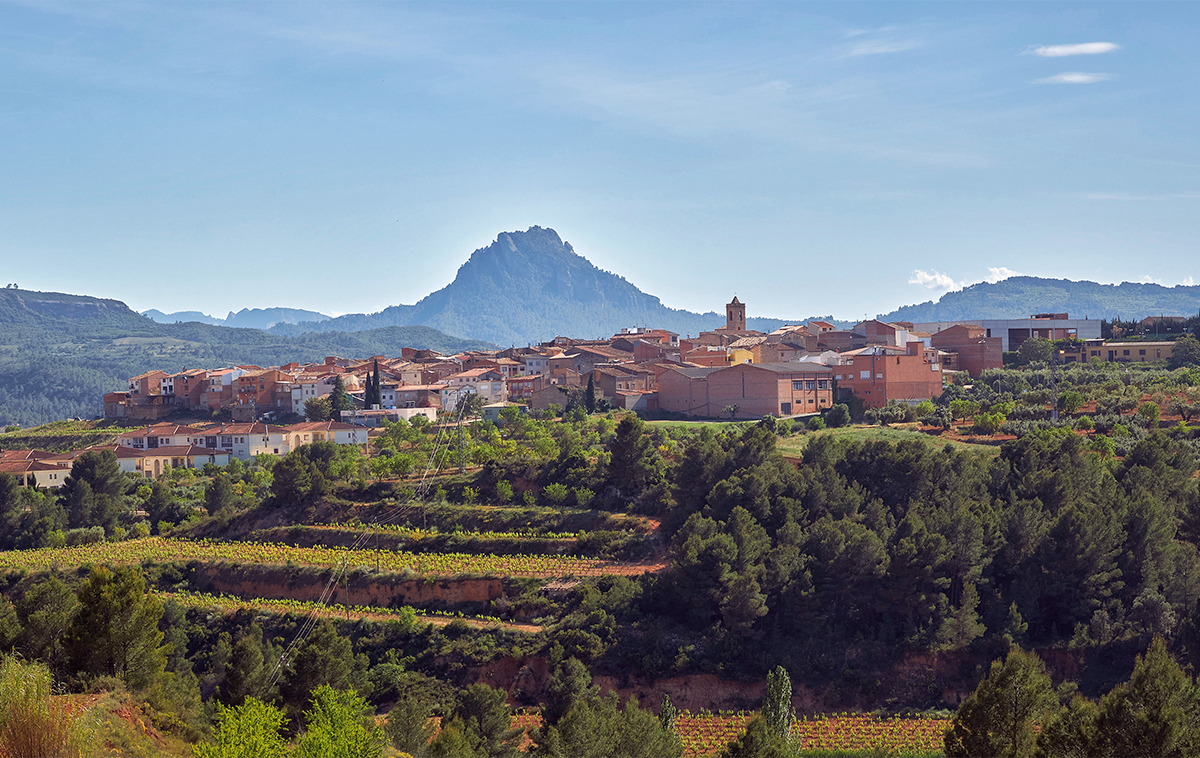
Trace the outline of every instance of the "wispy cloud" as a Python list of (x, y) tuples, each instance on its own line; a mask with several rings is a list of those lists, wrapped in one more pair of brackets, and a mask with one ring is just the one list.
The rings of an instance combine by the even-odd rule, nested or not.
[(992, 283), (996, 283), (1011, 277), (1022, 275), (1018, 272), (1005, 267), (988, 267), (989, 274), (985, 277), (985, 281)]
[(1180, 282), (1181, 286), (1186, 286), (1188, 287), (1195, 286), (1195, 282), (1193, 276), (1188, 276)]
[(1035, 80), (1034, 83), (1041, 84), (1089, 84), (1104, 81), (1112, 78), (1112, 74), (1104, 73), (1070, 72), (1065, 72), (1052, 76)]
[(847, 50), (843, 57), (851, 57), (902, 52), (914, 49), (922, 46), (921, 42), (913, 40), (879, 39), (857, 42)]
[(1083, 196), (1085, 199), (1105, 201), (1157, 201), (1177, 199), (1200, 199), (1200, 192), (1193, 192), (1191, 193), (1175, 193), (1151, 195), (1139, 195), (1123, 193), (1088, 193)]
[(1153, 277), (1149, 275), (1143, 275), (1138, 278), (1137, 282), (1142, 283), (1151, 284), (1149, 283), (1157, 284), (1161, 284), (1161, 280)]
[(962, 285), (954, 281), (950, 276), (936, 271), (927, 271), (918, 269), (914, 271), (913, 276), (909, 279), (909, 283), (924, 287), (928, 289), (942, 289), (949, 290), (960, 289)]
[(1088, 43), (1070, 44), (1043, 46), (1031, 48), (1028, 52), (1041, 57), (1065, 57), (1079, 55), (1090, 55), (1108, 53), (1119, 49), (1119, 45), (1109, 42), (1090, 42)]

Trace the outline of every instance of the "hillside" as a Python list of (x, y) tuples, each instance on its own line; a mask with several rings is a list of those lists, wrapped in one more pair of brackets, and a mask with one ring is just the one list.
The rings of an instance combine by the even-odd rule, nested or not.
[(1065, 312), (1077, 317), (1138, 319), (1155, 315), (1193, 315), (1200, 311), (1200, 286), (1167, 286), (1125, 282), (1118, 285), (1101, 284), (1093, 282), (1051, 279), (1027, 276), (1017, 276), (995, 283), (980, 283), (944, 295), (938, 300), (903, 307), (878, 317), (882, 321), (907, 321), (915, 323), (964, 319), (986, 319), (1025, 318), (1034, 313)]
[(193, 321), (213, 325), (243, 328), (268, 329), (279, 323), (296, 323), (302, 321), (325, 321), (331, 317), (321, 313), (304, 309), (273, 307), (271, 308), (244, 308), (236, 312), (231, 311), (224, 319), (207, 315), (199, 311), (182, 311), (170, 313), (164, 313), (156, 309), (145, 310), (142, 314), (157, 322), (166, 324)]
[(255, 329), (239, 329), (195, 323), (159, 324), (132, 311), (121, 301), (10, 289), (0, 291), (0, 426), (17, 423), (24, 426), (69, 417), (92, 417), (99, 412), (102, 393), (124, 388), (127, 378), (153, 368), (174, 371), (190, 366), (216, 366), (238, 364), (276, 365), (292, 361), (314, 361), (329, 355), (355, 356), (396, 355), (405, 346), (449, 352), (490, 347), (488, 343), (459, 339), (425, 326), (393, 326), (348, 334), (341, 332), (316, 333), (287, 337)]
[[(560, 335), (593, 338), (610, 336), (629, 326), (648, 326), (668, 329), (687, 336), (724, 325), (724, 315), (712, 312), (700, 314), (668, 307), (618, 275), (599, 269), (579, 254), (552, 229), (535, 226), (524, 232), (502, 232), (490, 246), (476, 250), (459, 269), (453, 282), (412, 305), (395, 305), (373, 314), (352, 314), (317, 323), (277, 324), (271, 331), (281, 334), (297, 334), (310, 331), (352, 331), (396, 324), (424, 324), (446, 332), (467, 335), (505, 345), (539, 343)], [(779, 319), (748, 318), (748, 328), (770, 331), (785, 323)]]

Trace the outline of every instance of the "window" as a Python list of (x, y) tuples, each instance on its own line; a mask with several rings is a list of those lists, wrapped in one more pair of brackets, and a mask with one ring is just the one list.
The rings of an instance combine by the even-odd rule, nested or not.
[(1130, 351), (1128, 350), (1124, 350), (1123, 353), (1124, 356), (1128, 356), (1130, 355)]
[(1140, 349), (1139, 351), (1139, 355), (1141, 356), (1145, 356), (1146, 354), (1146, 350), (1144, 349)]
[(816, 390), (816, 380), (805, 380), (805, 390)]
[(871, 371), (860, 371), (860, 380), (867, 380), (871, 378)]
[(823, 390), (829, 390), (829, 380), (822, 379), (817, 381), (818, 389)]
[(876, 375), (876, 379), (883, 379), (884, 377), (885, 376), (881, 373), (877, 373)]
[(793, 391), (799, 391), (803, 389), (803, 381), (799, 380), (793, 380), (792, 387)]

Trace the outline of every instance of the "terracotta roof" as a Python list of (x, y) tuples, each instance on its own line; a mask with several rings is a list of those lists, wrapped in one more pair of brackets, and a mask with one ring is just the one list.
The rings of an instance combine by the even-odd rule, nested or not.
[(54, 453), (48, 451), (32, 449), (34, 450), (8, 450), (0, 451), (0, 460), (4, 461), (23, 460), (38, 460), (55, 457)]
[(167, 446), (145, 450), (137, 450), (138, 457), (176, 457), (210, 455), (231, 455), (230, 451), (224, 451), (197, 445), (181, 445), (179, 446)]
[(0, 473), (7, 473), (12, 474), (33, 472), (40, 471), (62, 471), (61, 467), (39, 461), (29, 460), (23, 461), (15, 460), (0, 461)]
[(117, 439), (128, 439), (145, 437), (150, 436), (170, 436), (194, 434), (201, 432), (203, 430), (187, 425), (165, 424), (160, 424), (138, 429), (118, 435)]
[(303, 432), (310, 431), (343, 431), (356, 430), (361, 428), (348, 423), (333, 421), (320, 421), (318, 422), (303, 422), (280, 428), (282, 430), (292, 433), (299, 431)]

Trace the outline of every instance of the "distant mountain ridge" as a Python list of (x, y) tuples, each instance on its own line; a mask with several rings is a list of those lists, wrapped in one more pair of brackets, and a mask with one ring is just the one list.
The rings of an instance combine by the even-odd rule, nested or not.
[(144, 310), (141, 315), (146, 316), (159, 323), (167, 324), (181, 322), (196, 322), (228, 327), (268, 329), (278, 323), (317, 322), (329, 320), (330, 316), (314, 311), (292, 308), (273, 307), (264, 309), (258, 308), (245, 308), (236, 312), (230, 311), (227, 317), (223, 319), (205, 314), (199, 311), (181, 311), (170, 313), (164, 313), (156, 309)]
[[(395, 324), (420, 324), (505, 345), (545, 342), (559, 335), (587, 338), (611, 337), (625, 327), (644, 326), (663, 328), (689, 336), (724, 325), (725, 316), (716, 312), (698, 313), (666, 307), (658, 297), (645, 293), (619, 275), (599, 269), (562, 240), (554, 229), (533, 226), (526, 231), (502, 232), (490, 246), (477, 249), (459, 269), (453, 282), (412, 305), (394, 305), (374, 314), (350, 314), (318, 323), (278, 324), (270, 331), (281, 334), (336, 330), (349, 331)], [(747, 318), (747, 328), (770, 332), (786, 323), (781, 319)]]
[(160, 324), (129, 309), (123, 302), (78, 295), (9, 289), (0, 289), (0, 427), (13, 423), (26, 425), (73, 416), (91, 417), (100, 411), (103, 393), (124, 389), (128, 378), (151, 369), (177, 371), (187, 367), (218, 367), (241, 364), (278, 365), (292, 361), (319, 361), (332, 354), (347, 357), (396, 356), (402, 347), (428, 348), (447, 353), (496, 347), (490, 343), (453, 337), (426, 326), (395, 326), (352, 333), (326, 332), (287, 337), (257, 329), (224, 327), (195, 322)]
[(1099, 319), (1140, 319), (1148, 316), (1165, 315), (1191, 316), (1200, 311), (1200, 285), (1167, 287), (1157, 284), (1123, 282), (1118, 285), (1027, 276), (1015, 276), (996, 283), (981, 282), (943, 295), (938, 300), (903, 307), (877, 317), (884, 322), (905, 321), (917, 323), (954, 320), (1026, 318), (1032, 314), (1045, 312), (1068, 313), (1073, 317)]

